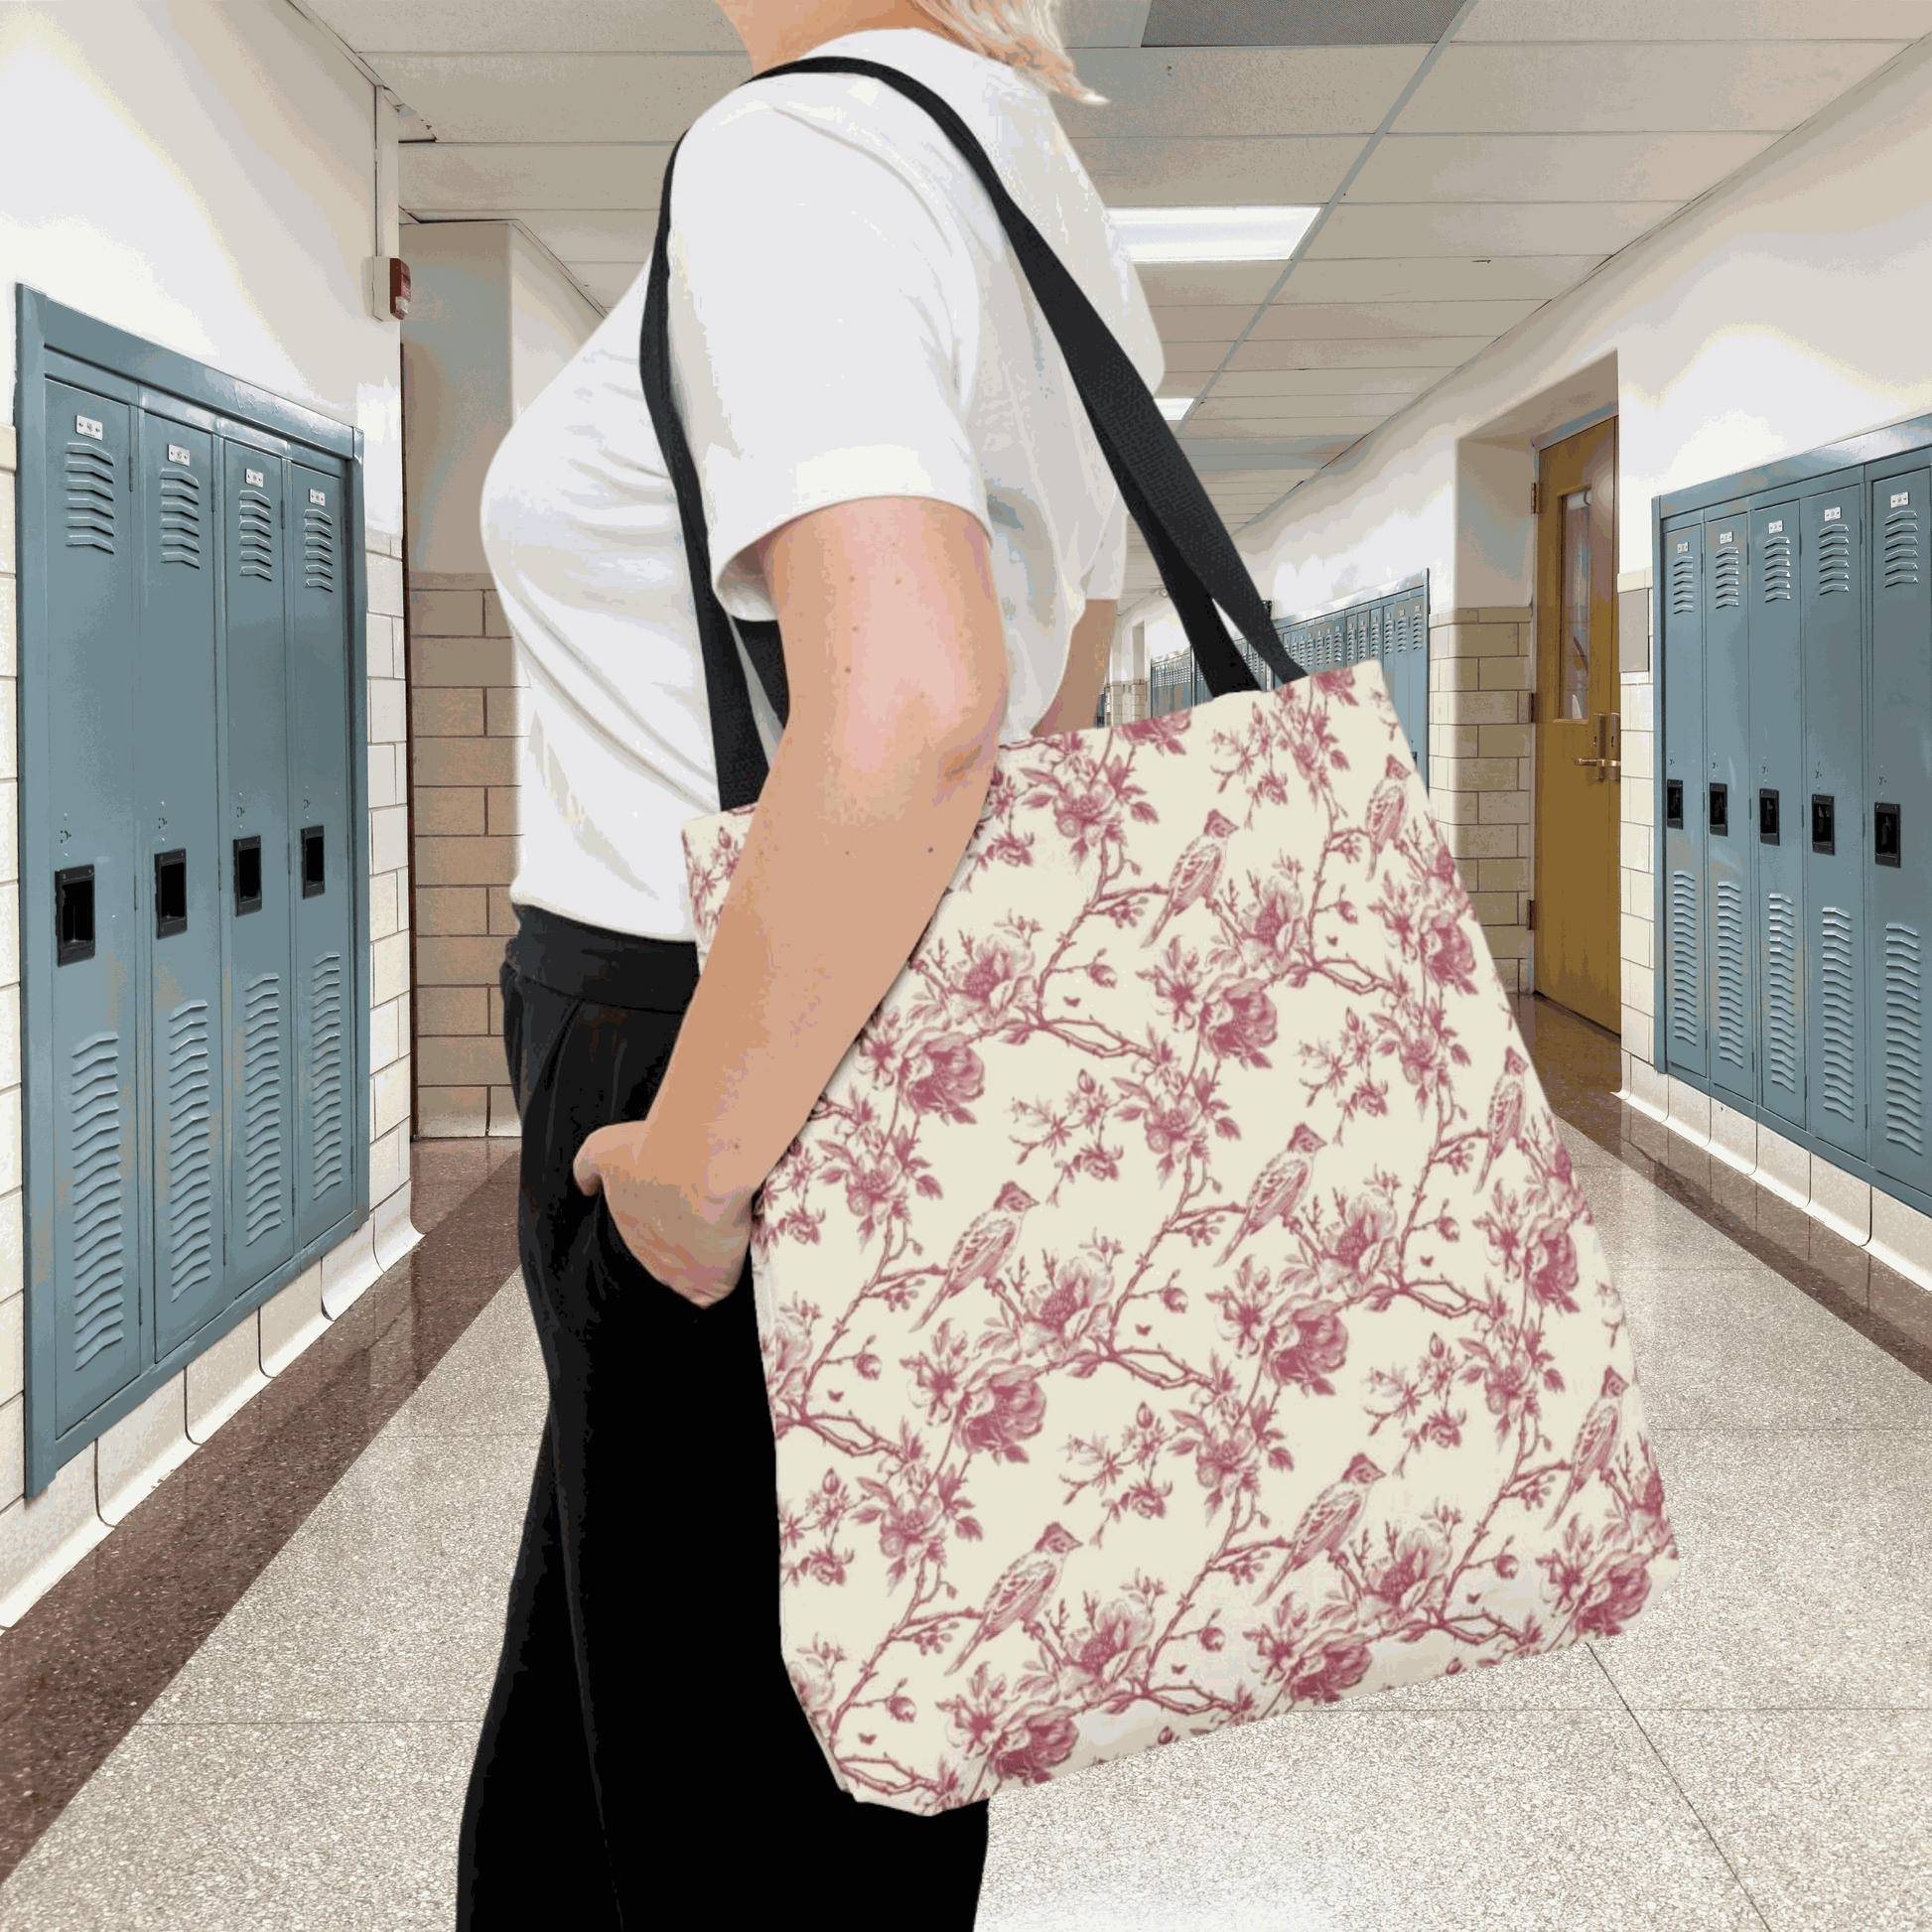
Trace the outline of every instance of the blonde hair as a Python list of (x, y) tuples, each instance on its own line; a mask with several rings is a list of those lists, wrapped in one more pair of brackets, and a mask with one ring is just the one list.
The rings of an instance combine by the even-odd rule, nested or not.
[(1077, 75), (1065, 48), (1060, 23), (1062, 0), (910, 0), (916, 8), (976, 52), (1025, 72), (1045, 90), (1060, 93), (1087, 105), (1106, 106), (1110, 100), (1086, 87)]

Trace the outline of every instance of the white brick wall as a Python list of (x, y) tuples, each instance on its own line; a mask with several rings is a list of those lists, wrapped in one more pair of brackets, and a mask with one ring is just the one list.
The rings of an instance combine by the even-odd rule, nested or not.
[(1524, 606), (1438, 611), (1430, 618), (1430, 785), (1433, 804), (1506, 989), (1525, 991), (1530, 940), (1526, 916), (1532, 882), (1533, 751), (1527, 704), (1534, 677), (1532, 612)]
[(410, 665), (414, 741), (417, 1061), (417, 1135), (424, 1137), (513, 1137), (520, 1131), (503, 1061), (499, 973), (505, 942), (517, 928), (507, 893), (518, 862), (517, 767), (528, 717), (508, 632), (490, 577), (422, 574), (411, 581)]
[(174, 1468), (288, 1363), (418, 1238), (409, 1220), (408, 857), (400, 827), (404, 765), (400, 540), (378, 534), (368, 539), (369, 808), (371, 815), (371, 1215), (367, 1222), (60, 1469), (49, 1488), (31, 1500), (25, 1493), (24, 1373), (25, 1307), (16, 739), (17, 618), (14, 533), (15, 431), (0, 426), (0, 1627), (10, 1626)]

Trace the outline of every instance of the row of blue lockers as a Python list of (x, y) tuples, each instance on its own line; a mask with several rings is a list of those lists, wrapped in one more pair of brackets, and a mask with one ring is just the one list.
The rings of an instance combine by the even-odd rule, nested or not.
[[(58, 1467), (311, 1262), (366, 1211), (368, 1117), (364, 776), (358, 467), (348, 432), (24, 292), (21, 427), (23, 922), (30, 1274), (27, 1377), (30, 1494)], [(292, 426), (338, 447), (296, 440)]]
[(1889, 455), (1848, 465), (1844, 449), (1659, 502), (1662, 650), (1658, 1064), (1907, 1199), (1932, 1195), (1923, 976), (1932, 895), (1932, 570), (1927, 551), (1932, 451), (1892, 439)]
[[(1275, 630), (1288, 654), (1311, 673), (1373, 660), (1378, 661), (1419, 770), (1427, 782), (1429, 702), (1428, 588), (1426, 571), (1399, 588), (1315, 617), (1275, 621)], [(1212, 695), (1189, 650), (1173, 657), (1154, 660), (1149, 667), (1149, 712), (1160, 717), (1209, 700)], [(1264, 691), (1276, 688), (1281, 681), (1238, 633), (1231, 640)]]

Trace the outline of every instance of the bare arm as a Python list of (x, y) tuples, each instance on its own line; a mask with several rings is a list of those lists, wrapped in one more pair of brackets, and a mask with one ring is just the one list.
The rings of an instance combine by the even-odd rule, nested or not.
[(873, 498), (833, 505), (792, 520), (758, 546), (781, 628), (791, 700), (790, 716), (719, 919), (716, 936), (649, 1119), (688, 1168), (681, 1180), (715, 1201), (758, 1188), (804, 1123), (811, 1106), (909, 955), (965, 851), (990, 785), (1008, 694), (1003, 626), (983, 527), (962, 508), (921, 498)]
[(1112, 649), (1118, 599), (1088, 603), (1071, 635), (1068, 660), (1062, 683), (1046, 713), (1033, 729), (1036, 737), (1092, 728), (1106, 676)]

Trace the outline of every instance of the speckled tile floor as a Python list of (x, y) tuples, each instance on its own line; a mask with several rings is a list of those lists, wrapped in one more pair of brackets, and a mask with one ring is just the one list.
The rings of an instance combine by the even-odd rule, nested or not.
[[(996, 1801), (979, 1923), (986, 1932), (1926, 1932), (1932, 1907), (1932, 1392), (1915, 1342), (1875, 1341), (1799, 1269), (1773, 1265), (1695, 1187), (1668, 1181), (1652, 1127), (1642, 1153), (1618, 1137), (1616, 1104), (1553, 1070), (1546, 1074), (1623, 1290), (1651, 1430), (1684, 1559), (1683, 1577), (1625, 1635), (1511, 1668), (1272, 1720)], [(509, 1280), (402, 1404), (0, 1885), (0, 1931), (392, 1932), (452, 1925), (456, 1824), (500, 1632), (501, 1608), (544, 1398), (541, 1364), (519, 1283)], [(1543, 1020), (1538, 1065), (1562, 1047), (1566, 1022)]]

